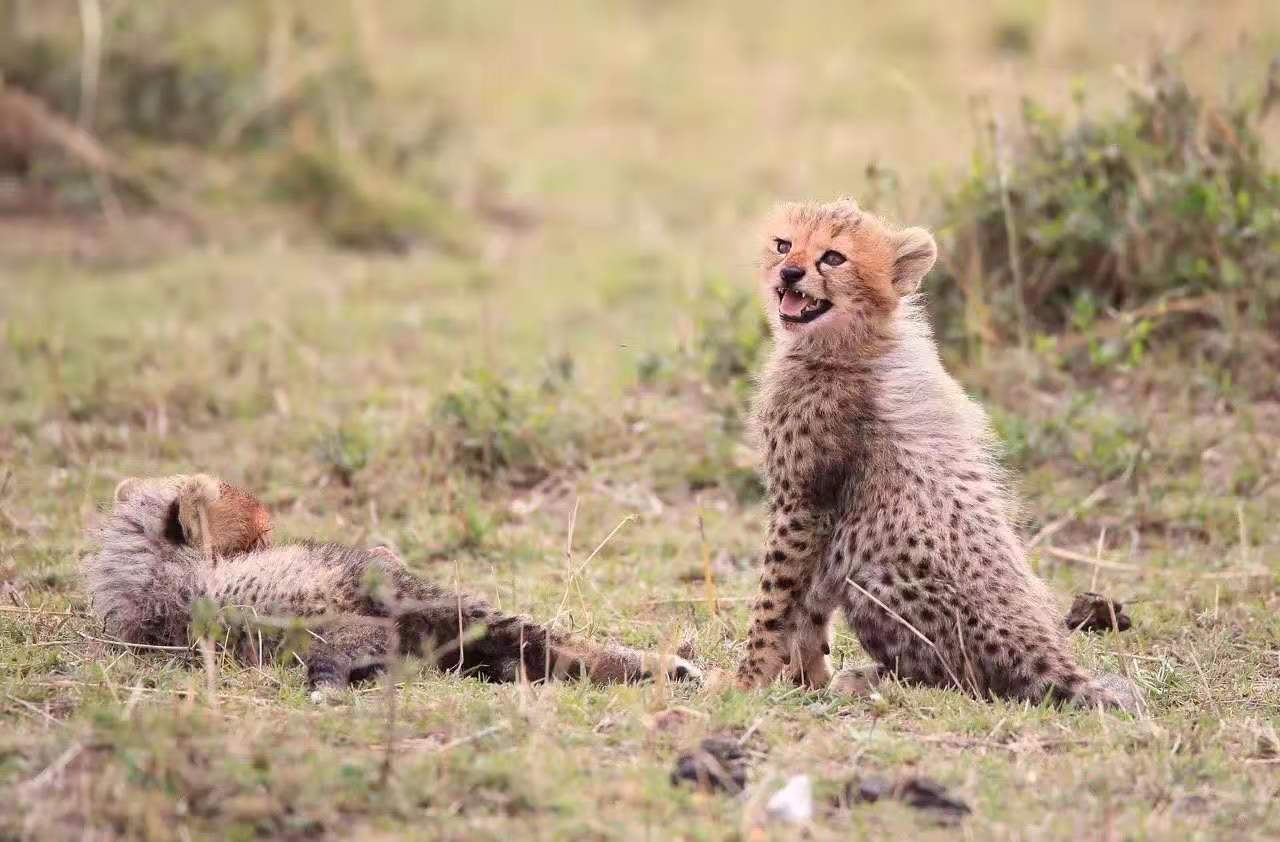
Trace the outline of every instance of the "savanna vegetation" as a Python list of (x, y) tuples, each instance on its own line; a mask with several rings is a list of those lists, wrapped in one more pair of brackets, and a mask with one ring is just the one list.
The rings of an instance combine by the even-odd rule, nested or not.
[[(1267, 0), (1207, 4), (999, 2), (793, 5), (645, 0), (543, 4), (355, 0), (183, 3), (0, 1), (0, 838), (789, 838), (802, 830), (768, 818), (765, 802), (796, 773), (813, 780), (812, 838), (1268, 838), (1280, 834), (1280, 80), (1280, 12)], [(352, 690), (336, 707), (310, 703), (300, 668), (113, 646), (90, 617), (76, 562), (88, 549), (82, 529), (122, 476), (207, 470), (258, 491), (276, 513), (277, 535), (390, 544), (419, 572), (594, 637), (689, 653), (707, 669), (732, 669), (744, 632), (764, 509), (744, 423), (754, 370), (768, 344), (753, 291), (754, 222), (775, 200), (848, 194), (899, 222), (932, 226), (943, 252), (924, 289), (948, 365), (990, 411), (1023, 498), (1032, 562), (1063, 600), (1090, 589), (1123, 601), (1131, 629), (1074, 637), (1085, 665), (1130, 676), (1147, 697), (1147, 718), (978, 701), (951, 692), (893, 685), (858, 700), (782, 687), (747, 695), (721, 685), (496, 685), (403, 663), (393, 711), (378, 683)], [(746, 790), (706, 792), (670, 780), (679, 756), (712, 735), (735, 744)], [(910, 798), (859, 799), (875, 781), (935, 780), (972, 812), (917, 809)], [(862, 658), (855, 639), (840, 633), (836, 660)]]

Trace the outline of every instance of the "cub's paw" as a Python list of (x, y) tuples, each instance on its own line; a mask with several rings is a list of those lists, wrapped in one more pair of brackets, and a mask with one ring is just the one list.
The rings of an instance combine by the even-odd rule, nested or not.
[(1141, 717), (1145, 712), (1145, 703), (1140, 690), (1134, 682), (1120, 675), (1112, 673), (1101, 673), (1087, 687), (1078, 694), (1075, 700), (1078, 704), (1090, 707), (1102, 707), (1106, 709), (1122, 711), (1136, 717)]
[(657, 674), (664, 673), (667, 680), (701, 682), (703, 678), (703, 673), (700, 668), (684, 658), (673, 655), (668, 656), (649, 654), (644, 657), (644, 669), (643, 678), (650, 679), (655, 678)]
[(787, 675), (788, 680), (796, 686), (810, 690), (819, 690), (828, 686), (832, 680), (833, 676), (831, 669), (830, 657), (812, 658), (799, 669), (789, 671)]
[(884, 669), (878, 665), (866, 665), (857, 667), (846, 667), (837, 672), (828, 686), (831, 694), (854, 697), (864, 697), (871, 694), (884, 677)]
[(337, 685), (326, 684), (317, 686), (309, 692), (309, 701), (313, 704), (319, 706), (333, 705), (334, 706), (343, 704), (345, 700), (345, 690)]
[(652, 680), (662, 674), (668, 681), (688, 681), (701, 682), (703, 675), (701, 669), (682, 657), (651, 652), (644, 652), (618, 647), (599, 653), (588, 661), (587, 674), (592, 681), (603, 684), (616, 683), (632, 683)]

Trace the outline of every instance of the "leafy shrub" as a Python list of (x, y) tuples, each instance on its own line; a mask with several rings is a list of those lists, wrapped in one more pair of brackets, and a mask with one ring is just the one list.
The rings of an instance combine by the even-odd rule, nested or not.
[(767, 324), (759, 302), (749, 289), (743, 289), (721, 282), (708, 284), (700, 298), (707, 306), (706, 313), (699, 319), (697, 347), (708, 376), (715, 385), (725, 385), (753, 372), (768, 335)]
[[(214, 11), (195, 12), (200, 22), (193, 27), (190, 8), (179, 13), (127, 1), (107, 10), (95, 96), (94, 131), (107, 137), (132, 136), (164, 141), (206, 144), (215, 138), (226, 123), (247, 110), (262, 89), (260, 59), (255, 46), (255, 19), (246, 5), (237, 10), (232, 3)], [(75, 114), (80, 105), (81, 40), (72, 5), (61, 9), (46, 9), (20, 29), (15, 27), (0, 34), (0, 74), (7, 83), (36, 95), (61, 114)], [(275, 116), (275, 108), (261, 111), (264, 116)]]
[(433, 434), (454, 465), (482, 479), (501, 478), (515, 484), (533, 484), (555, 468), (572, 462), (578, 438), (571, 414), (562, 410), (559, 391), (544, 384), (543, 388), (535, 390), (486, 369), (477, 369), (468, 373), (438, 399), (433, 412)]
[[(352, 43), (348, 4), (319, 0), (305, 11), (272, 13), (268, 5), (241, 0), (195, 7), (121, 0), (106, 9), (101, 60), (94, 91), (91, 129), (120, 160), (146, 160), (148, 174), (170, 161), (167, 193), (198, 191), (203, 183), (192, 161), (215, 156), (246, 174), (240, 179), (217, 179), (227, 189), (267, 190), (271, 197), (301, 210), (327, 239), (346, 248), (399, 252), (424, 242), (454, 252), (467, 249), (471, 218), (454, 203), (455, 168), (441, 162), (457, 139), (454, 123), (443, 108), (430, 108), (431, 91), (420, 91), (414, 117), (406, 120), (380, 93), (368, 56), (377, 46)], [(65, 118), (81, 108), (81, 45), (74, 4), (49, 4), (9, 30), (0, 25), (0, 84), (28, 92)], [(75, 184), (74, 175), (58, 173), (57, 183)], [(146, 155), (159, 147), (165, 154)]]
[(707, 284), (699, 298), (700, 315), (696, 327), (696, 338), (693, 351), (698, 363), (697, 368), (713, 387), (726, 388), (733, 399), (732, 405), (725, 407), (726, 411), (740, 410), (747, 405), (752, 387), (752, 376), (757, 372), (768, 343), (768, 326), (759, 301), (750, 286), (734, 285), (722, 281)]
[(352, 486), (355, 475), (369, 464), (374, 450), (374, 432), (366, 426), (358, 424), (346, 424), (324, 435), (318, 446), (318, 454), (322, 463), (326, 465), (343, 485)]
[(297, 144), (283, 152), (279, 157), (272, 183), (276, 196), (302, 209), (336, 245), (363, 250), (403, 252), (420, 240), (429, 240), (449, 251), (458, 251), (467, 248), (460, 212), (425, 186), (406, 187), (384, 170), (359, 156), (341, 152), (334, 147)]
[(1020, 308), (1012, 254), (1021, 260), (1022, 302), (1029, 330), (1057, 331), (1102, 308), (1131, 309), (1168, 299), (1224, 294), (1249, 307), (1261, 323), (1280, 324), (1280, 175), (1267, 168), (1259, 122), (1280, 96), (1280, 64), (1274, 64), (1265, 90), (1256, 97), (1212, 104), (1197, 97), (1167, 61), (1156, 61), (1145, 78), (1132, 84), (1125, 109), (1104, 118), (1065, 118), (1029, 101), (1023, 104), (1021, 136), (1005, 167), (1010, 215), (1005, 213), (999, 161), (994, 151), (979, 152), (965, 181), (942, 198), (941, 231), (950, 237), (953, 260), (931, 284), (944, 334), (1008, 338), (1016, 332)]

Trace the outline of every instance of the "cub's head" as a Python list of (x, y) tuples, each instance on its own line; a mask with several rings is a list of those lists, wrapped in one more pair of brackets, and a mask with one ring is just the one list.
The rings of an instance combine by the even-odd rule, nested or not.
[(775, 210), (766, 222), (761, 258), (763, 295), (774, 336), (779, 339), (808, 334), (866, 336), (889, 320), (902, 297), (915, 292), (936, 259), (937, 251), (933, 237), (922, 228), (893, 229), (848, 198), (828, 203), (786, 203)]
[(150, 537), (203, 550), (212, 557), (228, 556), (269, 546), (272, 528), (269, 510), (247, 491), (207, 475), (198, 474), (148, 478), (127, 478), (117, 485), (113, 500), (113, 514), (125, 515)]

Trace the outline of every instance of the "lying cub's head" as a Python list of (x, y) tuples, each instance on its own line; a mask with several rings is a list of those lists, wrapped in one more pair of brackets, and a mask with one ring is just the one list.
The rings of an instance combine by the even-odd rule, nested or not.
[(207, 475), (197, 474), (149, 478), (128, 478), (118, 484), (114, 493), (113, 513), (130, 513), (147, 533), (175, 544), (184, 544), (203, 550), (212, 557), (227, 556), (269, 546), (272, 525), (269, 510), (247, 491)]
[(778, 339), (799, 335), (849, 333), (862, 336), (891, 317), (901, 297), (915, 292), (936, 259), (936, 245), (931, 235), (922, 228), (892, 229), (875, 216), (860, 209), (851, 198), (827, 203), (786, 203), (775, 210), (766, 223), (761, 261), (763, 290), (771, 328)]

